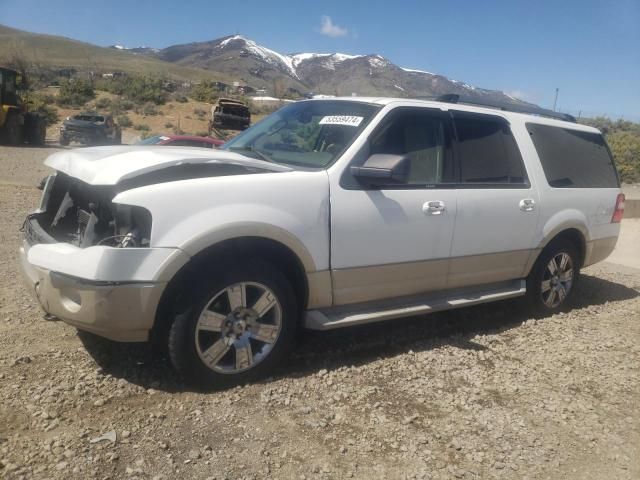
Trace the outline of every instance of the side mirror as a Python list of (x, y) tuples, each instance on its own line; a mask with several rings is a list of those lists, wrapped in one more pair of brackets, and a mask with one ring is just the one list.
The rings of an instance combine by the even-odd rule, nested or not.
[(355, 178), (368, 185), (381, 185), (405, 183), (407, 181), (409, 173), (409, 164), (408, 157), (403, 155), (385, 154), (373, 154), (360, 166), (351, 166), (350, 171)]

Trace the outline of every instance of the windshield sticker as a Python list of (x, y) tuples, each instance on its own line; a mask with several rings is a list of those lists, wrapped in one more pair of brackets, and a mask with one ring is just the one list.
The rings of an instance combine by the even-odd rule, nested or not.
[(363, 117), (357, 116), (337, 115), (332, 116), (326, 116), (321, 119), (319, 123), (321, 125), (343, 125), (357, 127), (359, 126), (363, 119)]

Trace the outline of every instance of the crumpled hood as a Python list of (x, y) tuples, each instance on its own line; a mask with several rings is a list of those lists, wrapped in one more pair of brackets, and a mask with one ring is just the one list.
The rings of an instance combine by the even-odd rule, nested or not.
[(201, 148), (191, 147), (143, 146), (102, 146), (61, 151), (49, 156), (45, 161), (45, 165), (91, 185), (114, 185), (123, 180), (132, 178), (168, 167), (187, 164), (231, 164), (262, 171), (283, 172), (292, 170), (291, 168), (261, 160), (250, 158), (233, 152), (212, 150)]

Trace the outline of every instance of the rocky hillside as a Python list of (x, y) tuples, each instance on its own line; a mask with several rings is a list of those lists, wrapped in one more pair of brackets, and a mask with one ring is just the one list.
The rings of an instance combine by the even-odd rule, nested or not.
[(252, 86), (269, 90), (274, 89), (274, 82), (279, 82), (300, 92), (313, 91), (317, 93), (344, 95), (355, 93), (359, 95), (420, 96), (429, 96), (454, 93), (470, 98), (493, 102), (520, 104), (524, 103), (499, 91), (480, 88), (430, 72), (400, 67), (388, 59), (377, 54), (365, 55), (351, 55), (340, 53), (323, 54), (313, 53), (283, 54), (260, 45), (254, 41), (239, 35), (234, 35), (211, 41), (172, 46), (155, 52), (147, 49), (143, 53), (152, 55), (164, 61), (185, 66), (218, 71)]

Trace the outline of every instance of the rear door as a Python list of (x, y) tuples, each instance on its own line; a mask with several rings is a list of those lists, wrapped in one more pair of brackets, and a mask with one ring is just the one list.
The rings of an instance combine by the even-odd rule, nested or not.
[(539, 211), (539, 199), (537, 190), (532, 187), (519, 149), (507, 120), (499, 116), (457, 111), (452, 111), (456, 140), (456, 153), (460, 174), (457, 190), (457, 214), (453, 237), (448, 287), (453, 288), (495, 282), (522, 277), (530, 255), (536, 246), (535, 236)]

